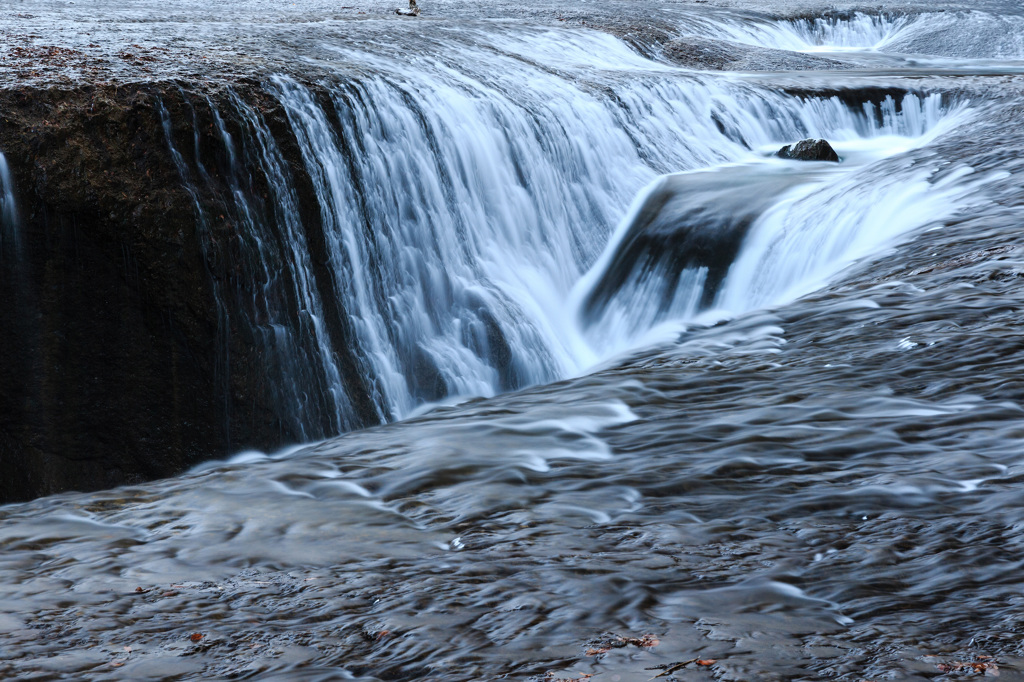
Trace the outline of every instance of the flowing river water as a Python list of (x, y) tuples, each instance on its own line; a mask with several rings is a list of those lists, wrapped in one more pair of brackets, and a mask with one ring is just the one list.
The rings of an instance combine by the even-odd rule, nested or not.
[[(351, 400), (321, 322), (324, 306), (342, 305), (356, 334), (355, 354), (381, 420), (392, 423), (275, 453), (247, 452), (168, 480), (97, 493), (60, 495), (0, 509), (0, 674), (19, 679), (511, 679), (674, 680), (922, 679), (994, 674), (1020, 680), (1024, 666), (1024, 496), (1024, 400), (1021, 284), (1024, 280), (1021, 102), (1024, 23), (1020, 17), (970, 12), (773, 21), (720, 12), (673, 17), (678, 34), (834, 61), (836, 70), (715, 73), (686, 69), (601, 31), (514, 24), (408, 25), (400, 41), (382, 41), (369, 21), (362, 41), (306, 43), (302, 57), (334, 77), (318, 91), (283, 73), (265, 86), (287, 111), (326, 226), (336, 301), (304, 284), (310, 255), (298, 228), (262, 263), (281, 262), (309, 319), (299, 339), (267, 317), (265, 344), (283, 357), (278, 383), (301, 431), (311, 410), (329, 411), (336, 433), (352, 428)], [(286, 226), (297, 201), (274, 141), (256, 112), (239, 99), (236, 113), (251, 122), (245, 146), (223, 130), (225, 147), (263, 168)], [(827, 137), (843, 163), (785, 161), (772, 156), (780, 146), (807, 137)], [(15, 198), (0, 155), (0, 247), (17, 244)], [(254, 253), (272, 248), (252, 224)], [(203, 181), (181, 163), (183, 183)], [(809, 93), (843, 86), (846, 95)]]

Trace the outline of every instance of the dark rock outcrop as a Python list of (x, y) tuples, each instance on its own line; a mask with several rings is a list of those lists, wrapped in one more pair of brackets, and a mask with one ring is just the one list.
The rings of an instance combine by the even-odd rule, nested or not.
[(784, 159), (811, 161), (820, 161), (839, 162), (840, 158), (828, 142), (822, 139), (806, 139), (797, 143), (784, 146), (775, 155)]
[[(279, 361), (264, 344), (266, 306), (253, 300), (276, 295), (277, 317), (283, 325), (302, 325), (283, 267), (269, 283), (247, 240), (236, 204), (239, 194), (247, 196), (247, 219), (261, 221), (273, 235), (276, 208), (265, 175), (245, 167), (232, 175), (220, 123), (242, 151), (250, 136), (238, 111), (240, 98), (260, 116), (288, 163), (311, 250), (323, 247), (317, 203), (283, 111), (261, 88), (241, 84), (231, 93), (163, 83), (101, 87), (0, 89), (0, 144), (18, 192), (20, 248), (0, 265), (0, 451), (0, 503), (71, 489), (95, 489), (175, 474), (198, 462), (249, 447), (264, 448), (331, 435), (336, 414), (319, 391), (311, 390), (299, 417), (282, 403)], [(378, 421), (351, 358), (338, 358), (357, 411), (348, 428)], [(327, 322), (337, 348), (349, 348), (343, 314), (329, 310)], [(316, 286), (330, 288), (323, 252), (313, 254)], [(182, 163), (197, 180), (192, 187), (182, 180)], [(315, 388), (315, 375), (300, 378)], [(306, 353), (299, 342), (289, 352)]]

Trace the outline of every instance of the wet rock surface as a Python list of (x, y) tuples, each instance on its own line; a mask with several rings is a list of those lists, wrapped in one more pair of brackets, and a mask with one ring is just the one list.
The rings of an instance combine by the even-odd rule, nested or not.
[[(293, 73), (313, 80), (319, 74), (315, 60), (296, 64), (295, 49), (307, 49), (311, 43), (356, 44), (383, 39), (410, 28), (404, 17), (395, 16), (396, 3), (389, 0), (353, 0), (344, 4), (319, 0), (292, 3), (246, 0), (215, 9), (195, 0), (117, 2), (100, 0), (86, 4), (67, 1), (19, 0), (0, 12), (0, 84), (19, 86), (34, 83), (60, 84), (141, 81), (175, 78), (209, 80), (249, 78), (272, 73)], [(681, 39), (670, 52), (679, 60), (704, 68), (763, 70), (774, 62), (779, 68), (837, 68), (830, 60), (756, 49), (727, 46), (727, 54), (701, 40), (679, 34), (678, 19), (694, 13), (727, 12), (746, 17), (793, 19), (848, 16), (855, 11), (877, 12), (878, 6), (859, 2), (830, 3), (827, 8), (807, 0), (730, 0), (662, 2), (611, 1), (579, 7), (544, 1), (479, 3), (466, 0), (438, 0), (422, 5), (420, 19), (431, 27), (480, 21), (511, 20), (558, 27), (586, 27), (610, 32), (646, 49), (657, 48), (674, 39)], [(890, 3), (884, 8), (889, 12), (931, 12), (964, 9), (959, 1)], [(970, 9), (1020, 15), (1020, 5), (1006, 0), (987, 0), (972, 4)], [(943, 42), (942, 36), (922, 35), (914, 47), (925, 50)], [(962, 55), (984, 43), (984, 37), (963, 41)]]
[(781, 148), (775, 155), (780, 158), (793, 160), (839, 162), (840, 158), (832, 147), (825, 139), (807, 139)]
[(698, 36), (687, 36), (666, 41), (662, 54), (671, 62), (687, 68), (722, 71), (778, 71), (819, 69), (823, 70), (855, 68), (855, 65), (832, 59), (787, 51), (702, 38)]

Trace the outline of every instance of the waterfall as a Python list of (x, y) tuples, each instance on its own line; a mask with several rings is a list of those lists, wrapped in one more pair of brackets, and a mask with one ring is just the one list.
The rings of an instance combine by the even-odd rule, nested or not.
[(20, 247), (20, 238), (19, 217), (16, 203), (14, 182), (5, 156), (0, 151), (0, 261), (7, 255), (16, 254)]
[(889, 97), (877, 105), (866, 104), (860, 111), (836, 111), (820, 100), (805, 100), (805, 120), (834, 125), (831, 137), (811, 124), (812, 136), (829, 136), (843, 159), (843, 164), (792, 162), (769, 157), (661, 177), (642, 193), (601, 258), (579, 283), (575, 295), (587, 338), (607, 356), (634, 347), (661, 325), (660, 335), (676, 333), (680, 323), (739, 314), (752, 309), (785, 303), (820, 286), (844, 267), (887, 246), (906, 232), (953, 216), (985, 182), (960, 184), (960, 172), (940, 182), (931, 179), (942, 164), (914, 154), (940, 135), (969, 121), (970, 112), (963, 106), (945, 110), (936, 94), (923, 99), (911, 94), (898, 103)]
[[(635, 73), (637, 56), (620, 45), (629, 78), (611, 67), (571, 83), (564, 75), (509, 56), (525, 54), (530, 40), (554, 51), (544, 35), (502, 36), (495, 52), (471, 46), (458, 53), (457, 71), (450, 64), (409, 66), (374, 54), (377, 76), (311, 89), (283, 76), (274, 81), (275, 94), (286, 109), (317, 192), (330, 250), (336, 295), (356, 332), (361, 370), (373, 378), (374, 398), (384, 419), (399, 418), (421, 402), (459, 394), (484, 395), (557, 379), (580, 371), (605, 357), (607, 350), (578, 325), (573, 289), (598, 257), (635, 194), (659, 174), (757, 158), (784, 143), (809, 136), (826, 136), (838, 142), (895, 135), (920, 136), (944, 115), (939, 97), (890, 101), (852, 110), (837, 99), (798, 99), (742, 83), (684, 74), (646, 62), (648, 72)], [(579, 33), (577, 44), (559, 45), (569, 69), (573, 54), (600, 51), (613, 62), (608, 36)], [(494, 73), (518, 72), (498, 81)]]
[(954, 57), (963, 65), (962, 59), (985, 59), (1018, 60), (1024, 58), (1024, 17), (1009, 15), (999, 16), (976, 10), (972, 11), (943, 11), (910, 15), (885, 12), (878, 14), (855, 13), (851, 15), (775, 21), (724, 14), (713, 19), (687, 17), (680, 21), (679, 30), (683, 33), (755, 46), (800, 52), (858, 52), (862, 57), (868, 54), (911, 55), (917, 62), (955, 64), (942, 59)]
[[(193, 103), (191, 124), (193, 164), (188, 163), (176, 143), (172, 122), (165, 106), (159, 105), (166, 139), (183, 183), (193, 200), (201, 249), (211, 272), (229, 270), (230, 277), (211, 276), (218, 313), (218, 356), (215, 370), (226, 407), (230, 408), (231, 334), (240, 334), (264, 351), (268, 380), (277, 408), (293, 438), (308, 441), (355, 428), (362, 423), (341, 375), (339, 356), (326, 328), (325, 308), (314, 281), (311, 249), (307, 243), (294, 184), (274, 137), (257, 111), (230, 92), (231, 119), (244, 125), (235, 135), (230, 132), (224, 116), (210, 100)], [(201, 154), (196, 107), (207, 108), (221, 144), (219, 156)], [(225, 213), (214, 218), (199, 198), (205, 194), (219, 196)], [(265, 182), (268, 191), (264, 197), (253, 183), (256, 176)]]
[(787, 21), (723, 21), (707, 27), (706, 31), (718, 38), (746, 44), (800, 52), (881, 49), (904, 29), (916, 21), (907, 15), (895, 14), (867, 14), (858, 12), (849, 17), (820, 17)]
[[(604, 33), (520, 27), (504, 33), (440, 27), (417, 37), (422, 49), (411, 53), (379, 44), (368, 50), (326, 44), (321, 62), (338, 74), (315, 85), (278, 75), (265, 86), (284, 110), (315, 198), (316, 226), (300, 215), (295, 179), (259, 111), (233, 96), (230, 111), (219, 111), (209, 100), (192, 105), (208, 111), (220, 142), (217, 155), (200, 149), (199, 138), (185, 144), (164, 109), (165, 131), (183, 181), (193, 194), (203, 249), (212, 272), (229, 259), (239, 271), (233, 281), (215, 282), (224, 336), (242, 330), (267, 349), (277, 403), (301, 438), (314, 438), (369, 423), (401, 419), (425, 403), (458, 396), (487, 396), (576, 374), (641, 341), (647, 331), (666, 321), (686, 321), (714, 307), (739, 311), (779, 301), (941, 213), (877, 209), (930, 196), (927, 167), (912, 178), (897, 168), (885, 183), (872, 176), (871, 165), (919, 147), (956, 122), (965, 107), (945, 106), (937, 95), (848, 106), (837, 98), (796, 98), (751, 82), (683, 71), (642, 58), (620, 41)], [(846, 158), (839, 168), (799, 170), (769, 156), (782, 145), (806, 137), (827, 137)], [(822, 260), (785, 246), (786, 240), (818, 241), (833, 220), (837, 227)], [(199, 199), (202, 187), (219, 195), (227, 218), (217, 224)], [(239, 252), (223, 254), (212, 231), (229, 231)], [(676, 254), (680, 243), (697, 249), (663, 263), (649, 253)], [(868, 196), (875, 210), (853, 214), (845, 209)], [(222, 336), (220, 371), (230, 366), (229, 340)], [(637, 214), (662, 216), (637, 229)], [(261, 198), (253, 177), (265, 182), (269, 196)], [(716, 262), (704, 262), (699, 252), (711, 248)], [(657, 195), (666, 213), (647, 209)], [(755, 189), (762, 202), (745, 202)]]

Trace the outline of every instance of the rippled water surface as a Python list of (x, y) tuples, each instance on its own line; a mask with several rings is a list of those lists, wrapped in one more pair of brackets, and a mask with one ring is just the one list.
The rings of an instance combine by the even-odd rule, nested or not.
[[(165, 481), (91, 494), (68, 494), (0, 508), (0, 675), (13, 679), (263, 679), (922, 680), (985, 676), (1024, 678), (1024, 334), (1020, 84), (1013, 74), (986, 75), (973, 60), (1023, 56), (1003, 32), (983, 50), (942, 34), (948, 17), (887, 16), (777, 24), (718, 20), (720, 39), (775, 40), (774, 49), (879, 52), (897, 72), (909, 54), (929, 53), (942, 64), (905, 98), (798, 97), (784, 92), (799, 77), (747, 80), (745, 75), (698, 74), (640, 56), (613, 37), (580, 29), (562, 42), (535, 30), (424, 35), (457, 55), (401, 76), (389, 51), (324, 45), (337, 69), (354, 60), (375, 75), (360, 86), (373, 111), (427, 111), (419, 122), (399, 118), (366, 148), (405, 138), (404, 152), (416, 158), (414, 130), (430, 127), (421, 158), (490, 161), (496, 176), (513, 166), (491, 136), (487, 116), (543, 131), (592, 121), (608, 125), (578, 150), (558, 150), (559, 137), (539, 138), (532, 192), (510, 198), (486, 193), (502, 183), (468, 174), (464, 204), (441, 196), (432, 227), (451, 219), (499, 250), (465, 248), (442, 269), (460, 286), (520, 302), (507, 328), (534, 330), (517, 353), (552, 356), (514, 392), (427, 406), (403, 394), (404, 421), (273, 454), (248, 452)], [(843, 164), (783, 162), (769, 155), (792, 132), (833, 136)], [(316, 111), (296, 83), (283, 76), (270, 84), (315, 151)], [(966, 12), (963, 37), (1015, 22)], [(529, 213), (552, 240), (538, 243), (513, 231)], [(865, 85), (864, 70), (850, 76), (817, 74), (809, 83)], [(431, 292), (410, 286), (395, 290), (413, 311)], [(885, 73), (869, 85), (907, 90), (907, 74)], [(497, 393), (483, 366), (465, 393)], [(308, 162), (322, 164), (324, 189), (333, 181), (326, 146)], [(721, 247), (735, 250), (707, 289)], [(389, 195), (382, 191), (377, 214), (388, 225)], [(375, 343), (415, 328), (386, 328)], [(532, 261), (535, 278), (513, 276)], [(603, 108), (610, 91), (622, 108)], [(453, 144), (451, 157), (429, 148)]]

